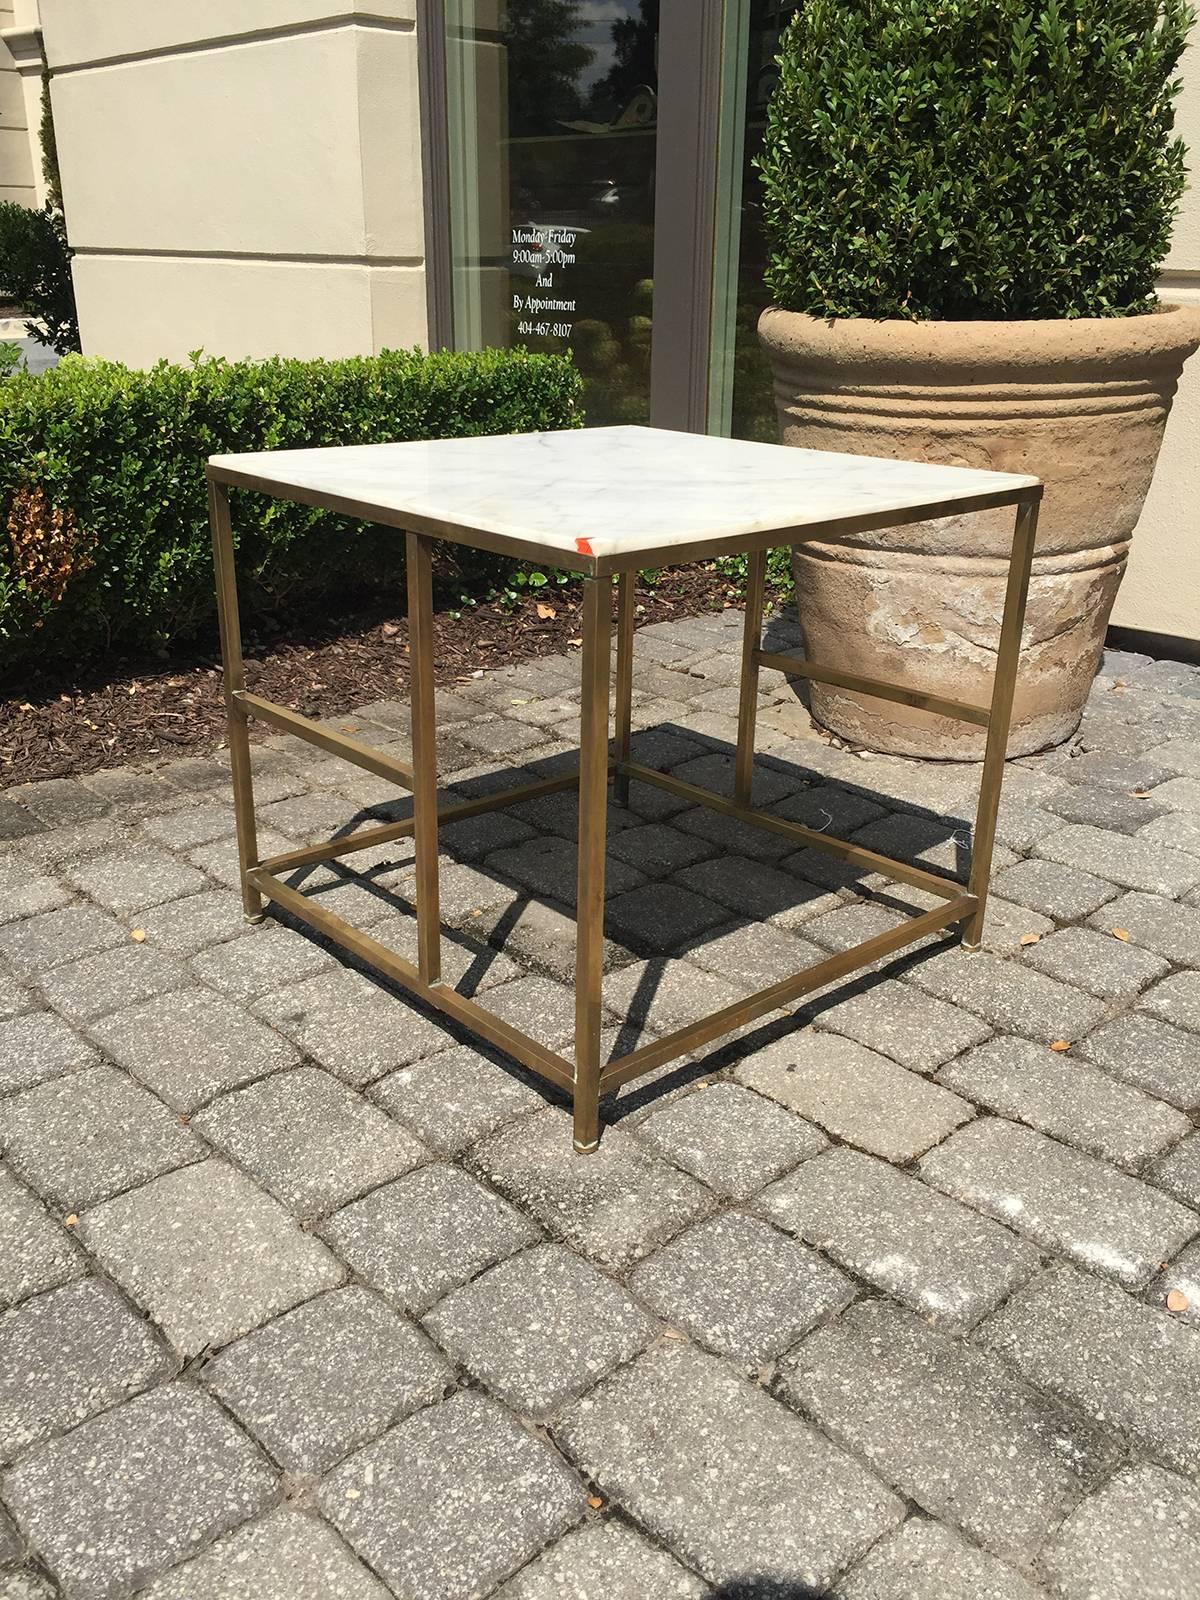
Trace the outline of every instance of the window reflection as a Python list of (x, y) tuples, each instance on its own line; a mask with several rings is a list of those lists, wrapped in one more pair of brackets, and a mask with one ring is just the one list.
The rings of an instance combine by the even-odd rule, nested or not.
[(446, 9), (456, 341), (462, 348), (518, 343), (535, 349), (572, 350), (585, 378), (587, 416), (591, 423), (648, 420), (649, 404), (657, 105), (658, 0), (453, 0)]

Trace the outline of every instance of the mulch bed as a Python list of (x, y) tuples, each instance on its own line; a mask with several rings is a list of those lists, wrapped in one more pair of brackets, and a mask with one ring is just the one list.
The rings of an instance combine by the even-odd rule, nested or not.
[[(109, 766), (212, 751), (225, 737), (219, 658), (196, 651), (173, 658), (116, 658), (73, 678), (66, 664), (0, 684), (0, 786), (90, 772)], [(404, 698), (407, 692), (407, 621), (391, 604), (334, 618), (314, 616), (291, 620), (287, 631), (247, 633), (245, 648), (248, 688), (310, 716), (327, 719), (379, 699)], [(468, 681), (473, 674), (564, 651), (579, 644), (579, 589), (567, 587), (536, 591), (510, 609), (483, 603), (457, 614), (442, 609), (435, 617), (435, 654), (439, 684)], [(712, 569), (689, 568), (671, 572), (653, 587), (638, 587), (639, 625), (719, 609), (739, 599), (728, 579)]]

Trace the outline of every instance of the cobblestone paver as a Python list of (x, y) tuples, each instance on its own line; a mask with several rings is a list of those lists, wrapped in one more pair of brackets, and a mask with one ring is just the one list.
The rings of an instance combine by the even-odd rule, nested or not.
[[(240, 916), (229, 775), (221, 754), (12, 788), (0, 795), (0, 1598), (19, 1600), (951, 1600), (1200, 1600), (1200, 668), (1118, 652), (1107, 658), (1074, 741), (1010, 766), (985, 950), (969, 955), (941, 936), (620, 1090), (597, 1156), (576, 1158), (557, 1093), (279, 916), (249, 928)], [(605, 1048), (618, 1053), (894, 925), (926, 897), (638, 783), (611, 816)], [(471, 820), (442, 835), (447, 981), (558, 1048), (572, 1029), (574, 797), (565, 793)], [(965, 857), (978, 769), (854, 755), (821, 735), (781, 674), (763, 673), (754, 800), (777, 816), (953, 872)], [(642, 630), (634, 723), (639, 759), (728, 794), (742, 617), (732, 610)], [(463, 682), (438, 696), (443, 782), (464, 798), (565, 769), (578, 734), (577, 653)], [(255, 747), (265, 850), (407, 813), (387, 785), (289, 737)], [(414, 959), (412, 844), (405, 839), (296, 876), (296, 886)], [(407, 754), (408, 705), (385, 699), (354, 717), (362, 736)], [(775, 618), (774, 647), (795, 643), (795, 623)]]

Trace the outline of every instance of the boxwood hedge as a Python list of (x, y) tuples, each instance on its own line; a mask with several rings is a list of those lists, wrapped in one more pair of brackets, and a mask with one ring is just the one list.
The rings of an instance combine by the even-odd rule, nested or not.
[(996, 319), (1126, 315), (1149, 310), (1185, 180), (1183, 144), (1172, 136), (1177, 66), (1194, 13), (1182, 0), (908, 0), (808, 0), (784, 34), (760, 166), (769, 249), (768, 286), (779, 307), (825, 317)]
[[(110, 648), (141, 649), (189, 639), (210, 625), (214, 605), (204, 461), (215, 453), (556, 429), (581, 425), (579, 376), (568, 359), (516, 350), (424, 355), (412, 350), (334, 361), (199, 359), (137, 371), (111, 361), (71, 356), (40, 377), (19, 373), (0, 382), (0, 668), (47, 656), (85, 658)], [(402, 542), (395, 533), (247, 492), (234, 491), (234, 510), (245, 617), (279, 609), (295, 598), (350, 593), (356, 585), (402, 582)]]

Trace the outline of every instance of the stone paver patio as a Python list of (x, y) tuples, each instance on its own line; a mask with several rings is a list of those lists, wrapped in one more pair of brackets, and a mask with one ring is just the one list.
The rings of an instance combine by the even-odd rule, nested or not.
[[(944, 939), (621, 1092), (597, 1157), (572, 1156), (568, 1114), (548, 1091), (277, 918), (249, 929), (239, 915), (228, 774), (218, 758), (25, 786), (0, 794), (0, 1430), (0, 1598), (152, 1596), (152, 1600), (651, 1600), (674, 1596), (864, 1600), (1196, 1600), (1200, 1583), (1200, 668), (1109, 654), (1076, 741), (1008, 769), (986, 951), (969, 957)], [(637, 785), (610, 827), (608, 1042), (616, 1053), (892, 924), (908, 896), (823, 857)], [(446, 967), (454, 982), (555, 1044), (571, 1027), (573, 798), (559, 795), (444, 830)], [(818, 738), (788, 684), (764, 672), (756, 801), (945, 870), (960, 864), (978, 771), (855, 755)], [(730, 611), (639, 633), (638, 757), (714, 787), (729, 785), (740, 616)], [(469, 795), (518, 758), (528, 779), (571, 759), (577, 660), (559, 657), (461, 684), (439, 700), (445, 787)], [(403, 809), (387, 785), (285, 738), (256, 748), (264, 853)], [(414, 949), (411, 851), (398, 844), (298, 876), (306, 890), (406, 955)], [(341, 720), (372, 741), (406, 750), (406, 707), (387, 702)]]

